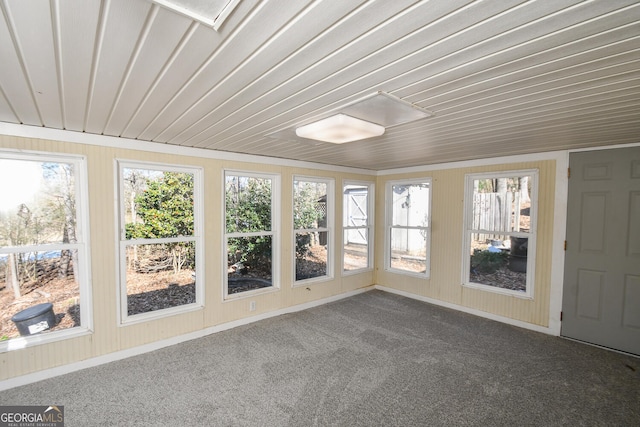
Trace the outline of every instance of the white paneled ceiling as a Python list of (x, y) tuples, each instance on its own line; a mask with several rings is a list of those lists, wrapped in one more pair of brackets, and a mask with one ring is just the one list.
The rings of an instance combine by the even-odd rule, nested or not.
[[(0, 121), (143, 140), (172, 145), (276, 157), (378, 170), (499, 156), (640, 142), (640, 1), (510, 0), (471, 1), (455, 0), (343, 0), (240, 0), (217, 30), (149, 0), (0, 0)], [(334, 114), (380, 90), (434, 113), (433, 117), (389, 128), (383, 136), (340, 145), (296, 138), (294, 128)]]

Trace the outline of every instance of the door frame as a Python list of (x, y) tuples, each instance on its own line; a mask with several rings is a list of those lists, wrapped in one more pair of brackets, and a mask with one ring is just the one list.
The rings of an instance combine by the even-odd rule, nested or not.
[(567, 208), (568, 210), (569, 160), (571, 151), (557, 152), (556, 163), (555, 197), (554, 204), (554, 221), (553, 232), (551, 278), (549, 309), (549, 333), (556, 336), (561, 336), (561, 321), (564, 285), (565, 259), (565, 246), (568, 215)]

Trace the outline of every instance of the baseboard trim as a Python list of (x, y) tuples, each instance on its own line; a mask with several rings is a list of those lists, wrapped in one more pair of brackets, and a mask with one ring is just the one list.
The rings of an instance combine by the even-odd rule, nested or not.
[(395, 289), (380, 285), (373, 285), (352, 291), (317, 300), (225, 323), (178, 336), (131, 348), (60, 366), (0, 381), (0, 391), (6, 390), (81, 370), (143, 354), (163, 348), (256, 322), (286, 314), (293, 313), (337, 301), (375, 289), (420, 301), (448, 308), (519, 327), (551, 335), (558, 335), (553, 329), (516, 320), (471, 308), (426, 297)]
[(263, 320), (308, 309), (344, 299), (362, 293), (373, 290), (373, 285), (337, 295), (297, 305), (218, 325), (178, 336), (131, 348), (60, 366), (0, 381), (0, 391), (6, 390), (81, 370), (101, 365), (139, 355), (181, 343)]
[(559, 336), (552, 328), (545, 327), (517, 320), (494, 314), (456, 304), (414, 294), (380, 285), (374, 285), (374, 289), (380, 290), (439, 306), (452, 309), (496, 321), (534, 331), (544, 333), (550, 335)]

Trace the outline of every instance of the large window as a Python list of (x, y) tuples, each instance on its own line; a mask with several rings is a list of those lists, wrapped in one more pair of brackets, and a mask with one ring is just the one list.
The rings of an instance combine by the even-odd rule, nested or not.
[(466, 176), (464, 264), (463, 283), (468, 286), (509, 294), (528, 297), (533, 297), (533, 255), (535, 251), (535, 227), (538, 173), (534, 170), (487, 174), (471, 174)]
[(333, 180), (304, 177), (294, 177), (293, 190), (293, 212), (295, 247), (295, 282), (315, 280), (319, 278), (332, 278), (332, 256), (333, 202), (334, 184)]
[(343, 269), (344, 273), (355, 272), (372, 268), (372, 257), (373, 227), (373, 183), (345, 182), (343, 188)]
[(198, 263), (202, 246), (200, 221), (201, 189), (201, 169), (166, 165), (119, 162), (120, 202), (120, 314), (122, 322), (140, 320), (167, 315), (203, 306), (203, 280)]
[(431, 182), (429, 178), (415, 181), (390, 182), (387, 186), (387, 246), (385, 268), (389, 270), (427, 277), (429, 276), (429, 263), (430, 226)]
[(255, 293), (265, 289), (273, 289), (276, 282), (277, 236), (277, 214), (276, 205), (278, 185), (278, 177), (274, 175), (255, 174), (243, 172), (225, 171), (225, 223), (226, 265), (227, 271), (224, 295), (227, 298), (248, 293)]
[(0, 350), (18, 348), (35, 341), (42, 342), (87, 331), (91, 328), (90, 302), (90, 289), (88, 283), (88, 264), (86, 209), (86, 189), (85, 160), (79, 157), (1, 152), (0, 160), (0, 230)]

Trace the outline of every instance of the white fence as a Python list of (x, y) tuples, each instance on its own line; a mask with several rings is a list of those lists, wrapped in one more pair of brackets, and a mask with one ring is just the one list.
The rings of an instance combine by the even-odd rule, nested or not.
[(473, 214), (471, 226), (473, 230), (497, 231), (498, 233), (488, 234), (475, 233), (472, 237), (474, 240), (483, 241), (488, 239), (503, 238), (503, 234), (499, 233), (500, 231), (520, 231), (520, 192), (507, 192), (505, 193), (475, 193), (473, 203)]

